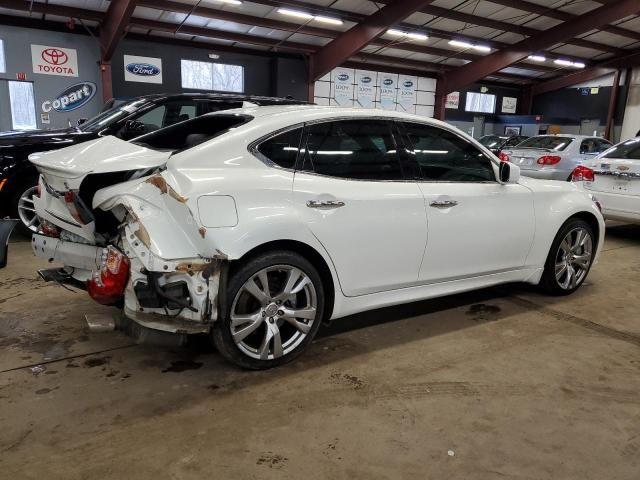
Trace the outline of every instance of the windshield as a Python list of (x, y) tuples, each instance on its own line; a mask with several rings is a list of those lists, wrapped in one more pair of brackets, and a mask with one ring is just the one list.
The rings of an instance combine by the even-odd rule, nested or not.
[(625, 159), (640, 160), (640, 138), (636, 138), (627, 141), (623, 143), (617, 145), (611, 148), (604, 154), (602, 158)]
[(531, 137), (517, 146), (520, 148), (545, 149), (557, 151), (564, 151), (570, 143), (576, 139), (569, 137), (545, 136)]
[(519, 144), (524, 140), (527, 138), (525, 137), (518, 136), (514, 136), (509, 138), (505, 144), (505, 146), (510, 147), (515, 146)]
[(479, 141), (482, 145), (487, 147), (488, 148), (492, 148), (501, 144), (505, 139), (505, 137), (503, 137), (492, 135), (487, 135), (480, 138)]
[(137, 110), (141, 108), (144, 104), (149, 103), (149, 99), (137, 99), (122, 104), (112, 108), (90, 119), (79, 127), (81, 131), (90, 132), (97, 132), (126, 117)]

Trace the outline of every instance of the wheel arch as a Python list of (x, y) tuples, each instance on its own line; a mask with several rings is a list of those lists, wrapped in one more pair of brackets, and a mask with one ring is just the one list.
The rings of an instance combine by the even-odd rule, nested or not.
[(274, 251), (289, 251), (297, 253), (309, 260), (318, 271), (324, 286), (327, 303), (326, 304), (323, 321), (326, 321), (331, 318), (335, 304), (336, 286), (336, 280), (328, 263), (320, 252), (313, 247), (303, 242), (296, 240), (282, 239), (264, 243), (253, 248), (245, 253), (237, 259), (230, 261), (229, 266), (229, 273), (231, 273), (243, 264), (253, 258), (261, 254)]
[(596, 216), (592, 212), (586, 211), (580, 211), (570, 216), (562, 225), (573, 219), (580, 219), (586, 222), (592, 229), (594, 233), (595, 249), (596, 251), (599, 247), (600, 235), (600, 225)]

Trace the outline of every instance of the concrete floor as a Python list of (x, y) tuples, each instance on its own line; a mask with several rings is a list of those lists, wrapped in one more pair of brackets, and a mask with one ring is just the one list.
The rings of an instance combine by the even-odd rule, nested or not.
[(440, 479), (639, 479), (640, 469), (640, 227), (620, 226), (609, 229), (603, 256), (580, 291), (569, 298), (547, 298), (524, 286), (510, 286), (366, 313), (345, 319), (325, 330), (299, 362), (267, 372), (245, 372), (228, 365), (213, 350), (197, 342), (184, 350), (135, 345), (124, 333), (87, 333), (83, 314), (111, 310), (94, 304), (84, 293), (73, 293), (35, 279), (38, 262), (31, 256), (28, 243), (12, 243), (9, 268), (0, 271), (0, 479), (202, 479), (206, 478), (377, 479), (399, 478)]

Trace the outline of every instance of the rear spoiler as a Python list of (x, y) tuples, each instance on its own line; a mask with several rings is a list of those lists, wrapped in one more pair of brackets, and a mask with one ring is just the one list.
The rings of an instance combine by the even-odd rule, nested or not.
[(0, 219), (0, 268), (4, 268), (7, 264), (8, 250), (8, 244), (9, 238), (15, 226), (18, 224), (19, 220), (6, 218), (7, 219)]

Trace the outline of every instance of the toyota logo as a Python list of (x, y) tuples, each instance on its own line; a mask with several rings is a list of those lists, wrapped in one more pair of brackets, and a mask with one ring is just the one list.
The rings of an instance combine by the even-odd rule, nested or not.
[(41, 55), (43, 60), (48, 63), (54, 65), (62, 65), (68, 62), (68, 55), (63, 51), (59, 49), (55, 48), (49, 48), (44, 50), (43, 50)]

